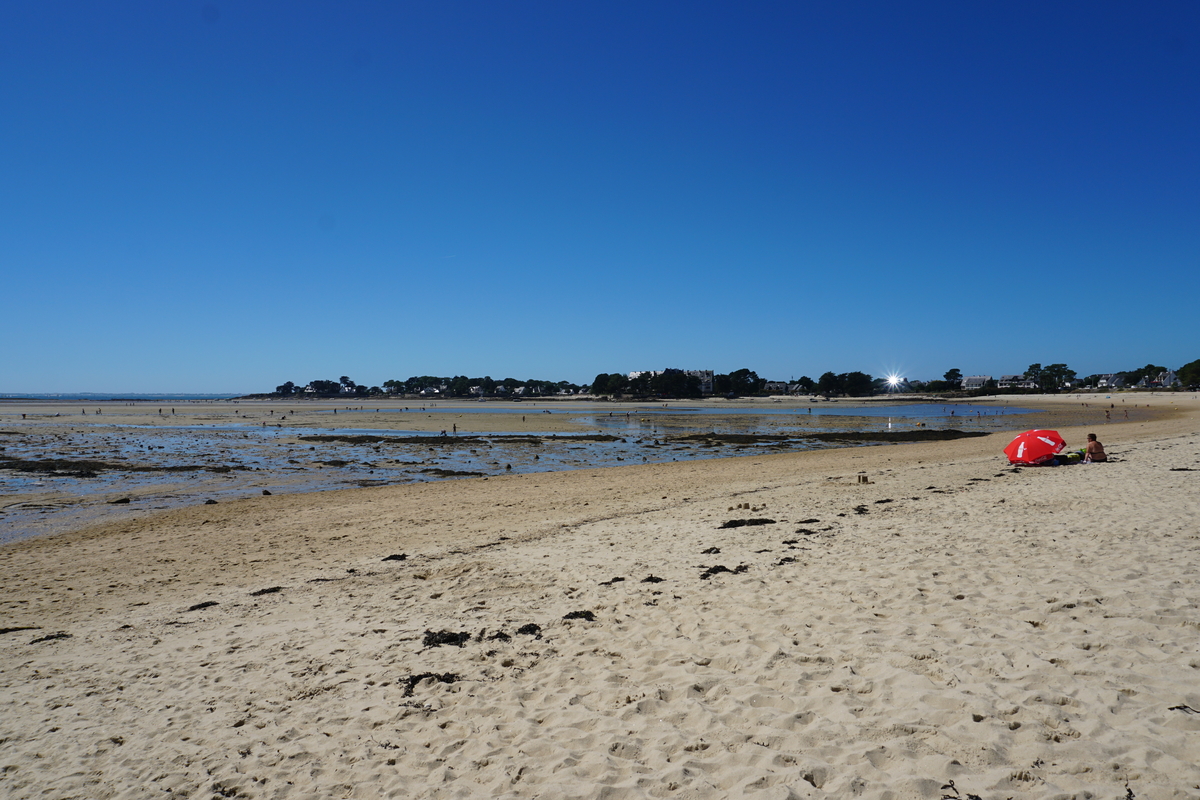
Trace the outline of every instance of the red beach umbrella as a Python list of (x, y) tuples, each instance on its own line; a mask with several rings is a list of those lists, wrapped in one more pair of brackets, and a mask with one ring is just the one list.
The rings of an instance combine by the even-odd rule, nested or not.
[(1056, 430), (1030, 430), (1017, 435), (1009, 445), (1005, 447), (1004, 452), (1012, 464), (1033, 465), (1042, 464), (1050, 460), (1066, 446), (1065, 441)]

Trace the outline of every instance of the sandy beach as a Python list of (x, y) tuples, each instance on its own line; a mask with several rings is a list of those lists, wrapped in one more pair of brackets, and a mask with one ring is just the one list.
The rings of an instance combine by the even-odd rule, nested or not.
[[(0, 599), (0, 796), (8, 798), (330, 798), (944, 798), (1200, 798), (1200, 403), (1191, 395), (1094, 397), (1117, 408), (1150, 402), (1155, 411), (1105, 423), (1077, 397), (996, 400), (1060, 410), (1061, 430), (1072, 449), (1096, 431), (1113, 459), (1108, 464), (1013, 469), (1002, 455), (1008, 432), (954, 441), (779, 454), (245, 498), (146, 514), (0, 546), (5, 591)], [(284, 409), (252, 406), (268, 419)]]

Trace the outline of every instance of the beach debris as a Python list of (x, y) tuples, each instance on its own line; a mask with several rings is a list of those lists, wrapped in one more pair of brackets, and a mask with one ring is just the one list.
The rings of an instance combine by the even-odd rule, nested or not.
[(593, 612), (588, 610), (582, 610), (580, 611), (574, 611), (564, 615), (563, 620), (568, 620), (581, 619), (587, 621), (595, 621), (595, 616)]
[(407, 559), (407, 554), (402, 553), (398, 554), (392, 554), (382, 559), (383, 562), (392, 561), (403, 561)]
[(132, 501), (128, 496), (123, 498), (117, 499), (109, 502), (109, 504), (117, 505), (118, 504), (128, 504)]
[(721, 553), (720, 548), (714, 546), (701, 551), (701, 554), (717, 554)]
[(424, 634), (423, 647), (427, 648), (445, 645), (454, 645), (462, 648), (470, 639), (472, 635), (468, 632), (454, 632), (446, 630), (434, 632), (427, 629)]
[[(941, 800), (963, 800), (964, 796), (960, 794), (952, 779), (951, 781), (941, 787), (942, 791), (949, 789), (955, 793), (953, 795), (947, 794), (943, 794)], [(965, 795), (965, 800), (983, 800), (979, 795), (969, 793)]]
[(820, 520), (815, 518), (808, 518), (810, 519), (801, 520), (796, 524), (815, 524), (820, 522)]
[(1167, 710), (1178, 711), (1182, 711), (1186, 713), (1195, 714), (1200, 714), (1200, 710), (1195, 709), (1190, 707), (1191, 706), (1181, 704), (1176, 706), (1171, 707)]
[(423, 681), (428, 680), (448, 684), (453, 684), (459, 680), (459, 676), (453, 673), (439, 673), (428, 672), (407, 676), (398, 680), (397, 683), (405, 686), (404, 696), (407, 697), (413, 696), (414, 690), (417, 685)]
[(419, 471), (422, 473), (431, 475), (435, 477), (483, 477), (485, 473), (473, 471), (462, 471), (449, 469), (435, 468), (427, 468)]
[(882, 504), (891, 503), (895, 501), (890, 498), (886, 498), (875, 501), (875, 504)]
[(655, 576), (652, 574), (645, 578), (640, 582), (645, 583), (662, 583), (665, 579)]
[(1170, 468), (1169, 471), (1199, 471), (1193, 468), (1183, 467), (1178, 467), (1174, 468)]
[(30, 642), (31, 645), (45, 642), (73, 638), (72, 634), (64, 632), (58, 632), (35, 639)]
[(216, 606), (220, 603), (213, 601), (206, 601), (194, 605), (184, 610), (187, 612), (197, 611)]
[(205, 500), (204, 505), (213, 505), (217, 504), (217, 501), (213, 499), (210, 498)]
[(857, 483), (862, 484), (868, 484), (873, 483), (869, 479), (867, 475), (863, 474), (859, 474), (857, 477)]
[(262, 489), (262, 495), (265, 496), (271, 496), (272, 494), (273, 493), (268, 490), (264, 489), (263, 491)]
[(723, 565), (716, 565), (706, 568), (704, 572), (700, 575), (700, 580), (708, 580), (712, 575), (723, 573), (738, 574), (745, 573), (749, 567), (745, 564), (741, 564), (735, 568), (731, 569)]
[(765, 518), (752, 518), (748, 519), (736, 519), (727, 521), (718, 527), (718, 529), (727, 529), (748, 526), (755, 526), (771, 524), (776, 524), (776, 520)]
[(535, 623), (528, 623), (517, 629), (516, 633), (520, 635), (529, 635), (534, 636), (539, 639), (542, 638), (541, 630), (540, 626)]
[(781, 566), (785, 564), (794, 563), (798, 560), (794, 557), (787, 556), (780, 559), (776, 564), (776, 566)]
[(857, 514), (862, 515), (869, 513), (866, 505), (861, 505), (861, 504), (852, 508)]
[(603, 585), (610, 586), (618, 582), (624, 582), (626, 579), (623, 577), (615, 577), (607, 581), (603, 581), (598, 584)]
[(511, 641), (511, 636), (503, 631), (502, 630), (498, 630), (486, 639), (494, 641), (496, 640), (505, 641)]
[(40, 626), (17, 626), (15, 627), (10, 627), (0, 628), (0, 635), (29, 630), (41, 630)]
[(251, 596), (261, 596), (280, 592), (285, 588), (281, 586), (274, 586), (250, 592)]

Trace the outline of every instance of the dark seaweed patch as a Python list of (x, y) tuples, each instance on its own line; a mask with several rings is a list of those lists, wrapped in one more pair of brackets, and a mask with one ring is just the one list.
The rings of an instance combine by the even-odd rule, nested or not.
[(520, 635), (529, 635), (534, 636), (539, 639), (541, 638), (541, 627), (535, 623), (528, 623), (517, 629), (516, 633)]
[(624, 582), (626, 579), (623, 577), (615, 577), (607, 581), (603, 581), (598, 584), (603, 585), (610, 586), (618, 582)]
[(37, 630), (41, 629), (40, 626), (19, 626), (15, 627), (10, 627), (0, 628), (0, 635), (29, 630)]
[(251, 596), (261, 596), (280, 592), (285, 588), (281, 586), (274, 586), (250, 592)]
[(700, 575), (700, 579), (705, 580), (709, 579), (713, 575), (724, 573), (737, 574), (745, 573), (748, 569), (748, 565), (742, 564), (737, 567), (732, 569), (722, 565), (716, 565), (709, 567)]
[(192, 606), (186, 609), (187, 612), (195, 611), (217, 606), (219, 602), (213, 601), (207, 601)]
[(582, 610), (580, 611), (574, 611), (564, 615), (563, 620), (568, 620), (581, 619), (587, 621), (595, 621), (595, 616), (593, 612), (588, 610)]
[(468, 632), (454, 632), (446, 630), (438, 631), (437, 632), (426, 630), (424, 635), (423, 644), (424, 648), (435, 647), (445, 645), (454, 645), (462, 648), (470, 639), (472, 635)]
[(737, 528), (747, 526), (757, 526), (771, 524), (776, 524), (776, 520), (763, 518), (753, 518), (751, 519), (740, 519), (730, 520), (720, 525), (718, 529), (724, 529)]
[(403, 561), (407, 559), (407, 554), (393, 554), (381, 559), (385, 562), (390, 561)]
[(459, 680), (459, 676), (453, 673), (437, 673), (427, 672), (418, 674), (407, 676), (397, 681), (398, 684), (405, 686), (404, 696), (407, 697), (413, 696), (414, 690), (417, 684), (427, 679), (432, 679), (437, 682), (448, 684), (453, 684)]
[(451, 470), (439, 468), (428, 468), (419, 471), (425, 474), (429, 474), (438, 477), (475, 477), (482, 476), (486, 473), (471, 471), (465, 471)]
[(35, 644), (50, 641), (74, 638), (71, 634), (64, 632), (56, 632), (58, 633), (51, 634), (32, 640), (29, 644)]

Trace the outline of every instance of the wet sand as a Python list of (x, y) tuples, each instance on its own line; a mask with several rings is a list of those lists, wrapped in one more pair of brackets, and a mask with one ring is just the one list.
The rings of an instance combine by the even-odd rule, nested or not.
[[(945, 415), (927, 417), (929, 427), (918, 428), (914, 420), (864, 416), (894, 405), (874, 402), (786, 400), (658, 404), (568, 402), (452, 402), (405, 406), (405, 401), (382, 401), (366, 409), (332, 401), (179, 403), (111, 402), (85, 407), (72, 402), (0, 403), (0, 543), (34, 535), (54, 534), (109, 519), (136, 517), (184, 505), (227, 501), (268, 492), (276, 494), (599, 467), (903, 441), (942, 431), (947, 436), (1072, 421), (1078, 410), (1067, 409), (1020, 416), (986, 406), (906, 404), (902, 409)], [(1149, 418), (1149, 411), (1138, 409), (1136, 418)]]
[(967, 797), (1200, 797), (1200, 691), (1200, 535), (1195, 500), (1200, 469), (1200, 404), (1189, 396), (1140, 397), (1157, 418), (1059, 429), (1074, 447), (1095, 429), (1113, 457), (1111, 464), (1013, 470), (1000, 454), (1008, 434), (941, 442), (781, 454), (238, 499), (171, 510), (0, 547), (6, 589), (0, 643), (0, 737), (6, 745), (0, 791), (6, 797), (60, 796), (425, 797)]

